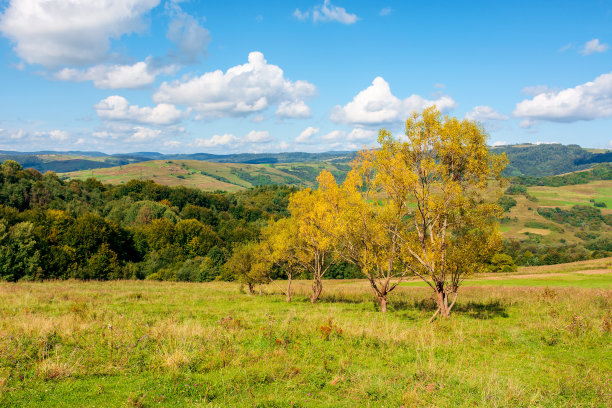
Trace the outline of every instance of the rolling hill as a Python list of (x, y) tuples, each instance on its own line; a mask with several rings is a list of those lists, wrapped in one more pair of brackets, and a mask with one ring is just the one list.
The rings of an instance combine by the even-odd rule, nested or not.
[[(273, 165), (323, 162), (347, 164), (355, 157), (356, 152), (335, 152), (313, 153), (295, 152), (254, 154), (250, 153), (219, 155), (205, 153), (183, 154), (164, 154), (153, 152), (140, 152), (108, 155), (104, 153), (75, 151), (63, 152), (30, 152), (0, 151), (0, 162), (9, 159), (17, 161), (25, 168), (30, 167), (42, 172), (50, 170), (60, 173), (120, 166), (148, 161), (165, 160), (181, 161), (194, 160), (216, 163), (265, 164)], [(532, 176), (539, 177), (556, 175), (590, 168), (594, 163), (612, 162), (612, 151), (600, 149), (585, 149), (577, 145), (545, 144), (521, 144), (517, 145), (490, 147), (494, 153), (506, 153), (510, 162), (505, 172), (505, 176)]]
[(194, 160), (152, 160), (143, 162), (112, 167), (84, 170), (58, 174), (63, 178), (78, 179), (95, 178), (105, 183), (118, 184), (124, 183), (132, 179), (147, 180), (152, 180), (157, 183), (171, 186), (180, 185), (197, 188), (208, 191), (235, 191), (251, 187), (274, 184), (281, 184), (295, 186), (313, 186), (320, 171), (326, 169), (333, 173), (341, 181), (350, 168), (347, 164), (323, 161), (315, 162), (269, 164), (223, 163)]

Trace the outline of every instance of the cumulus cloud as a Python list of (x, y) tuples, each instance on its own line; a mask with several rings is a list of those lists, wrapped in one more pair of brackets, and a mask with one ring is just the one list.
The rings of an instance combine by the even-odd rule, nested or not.
[(586, 56), (596, 53), (603, 53), (609, 49), (609, 45), (604, 43), (600, 43), (599, 39), (595, 38), (585, 43), (585, 45), (580, 49), (580, 53)]
[(170, 20), (167, 34), (167, 38), (176, 45), (176, 51), (168, 53), (170, 58), (181, 63), (189, 64), (196, 63), (202, 57), (206, 55), (207, 47), (211, 39), (209, 31), (200, 25), (197, 19), (181, 10), (177, 3), (171, 3), (170, 11), (173, 18)]
[(232, 134), (226, 134), (220, 135), (216, 134), (207, 139), (203, 138), (196, 138), (193, 144), (196, 147), (216, 148), (221, 147), (232, 148), (236, 148), (242, 145), (247, 144), (253, 145), (269, 143), (275, 140), (268, 131), (257, 131), (253, 130), (242, 137), (238, 137)]
[(58, 141), (63, 141), (67, 140), (70, 136), (68, 132), (60, 130), (55, 130), (48, 132), (48, 134), (51, 140)]
[(145, 127), (139, 126), (134, 127), (134, 131), (131, 136), (126, 139), (127, 142), (134, 142), (139, 143), (153, 141), (159, 138), (161, 134), (161, 130), (157, 129), (153, 129)]
[(494, 121), (504, 121), (509, 119), (509, 117), (498, 112), (492, 108), (485, 105), (475, 106), (471, 111), (466, 114), (465, 118), (469, 120), (473, 120), (481, 122)]
[(347, 105), (334, 107), (331, 114), (331, 119), (335, 122), (356, 125), (376, 126), (391, 123), (404, 121), (413, 111), (420, 111), (429, 106), (436, 105), (438, 109), (444, 112), (453, 108), (457, 105), (450, 96), (441, 96), (434, 100), (429, 100), (417, 95), (412, 95), (402, 100), (392, 94), (388, 83), (381, 77), (376, 77), (370, 86), (356, 95)]
[(239, 138), (231, 134), (224, 134), (222, 135), (213, 135), (210, 139), (198, 138), (195, 139), (194, 144), (197, 147), (209, 147), (228, 146), (235, 143), (239, 141)]
[(117, 95), (113, 95), (104, 99), (94, 106), (100, 118), (109, 121), (121, 121), (133, 123), (152, 125), (171, 125), (176, 123), (185, 117), (185, 113), (177, 109), (174, 105), (170, 104), (162, 103), (154, 107), (140, 107), (136, 105), (130, 105), (126, 99)]
[(252, 130), (242, 138), (242, 142), (243, 141), (247, 143), (266, 143), (270, 142), (274, 140), (268, 131), (258, 131)]
[(375, 141), (378, 133), (374, 130), (361, 128), (353, 128), (347, 137), (347, 141), (357, 142), (355, 141), (366, 142), (371, 142)]
[(509, 143), (505, 141), (496, 141), (490, 146), (494, 147), (505, 146), (509, 145)]
[(300, 134), (295, 140), (296, 143), (304, 144), (305, 143), (310, 143), (312, 139), (313, 136), (318, 133), (320, 129), (310, 126), (303, 130)]
[(329, 0), (325, 0), (324, 3), (316, 6), (311, 10), (302, 11), (297, 8), (292, 15), (302, 22), (311, 18), (313, 22), (338, 22), (344, 24), (352, 24), (358, 21), (359, 17), (355, 14), (348, 13), (345, 8), (333, 5)]
[(110, 46), (111, 39), (117, 39), (126, 34), (140, 31), (146, 27), (143, 16), (159, 4), (159, 0), (45, 0), (11, 0), (8, 6), (0, 17), (0, 32), (14, 43), (14, 50), (21, 59), (31, 64), (39, 64), (49, 68), (65, 65), (75, 65), (79, 66), (99, 63), (106, 59)]
[(346, 133), (345, 131), (339, 130), (335, 130), (319, 137), (322, 141), (330, 142), (334, 142), (339, 141), (345, 137)]
[(276, 111), (276, 116), (280, 118), (311, 118), (311, 112), (310, 108), (306, 105), (304, 101), (283, 101), (278, 107)]
[(157, 75), (164, 73), (169, 74), (175, 71), (175, 67), (171, 66), (158, 69), (154, 69), (149, 66), (149, 60), (138, 62), (132, 65), (96, 65), (85, 70), (81, 70), (72, 68), (65, 68), (55, 73), (54, 77), (59, 80), (80, 82), (85, 81), (92, 81), (95, 87), (101, 89), (119, 89), (140, 88), (149, 85), (155, 81)]
[(206, 73), (202, 76), (169, 83), (164, 82), (152, 98), (158, 103), (169, 103), (189, 106), (198, 112), (198, 119), (211, 119), (231, 116), (236, 117), (259, 113), (274, 105), (280, 105), (287, 102), (278, 114), (284, 117), (289, 117), (293, 114), (304, 115), (306, 111), (300, 102), (314, 95), (316, 87), (308, 82), (299, 80), (294, 82), (285, 78), (283, 70), (275, 65), (268, 64), (261, 52), (251, 52), (248, 57), (248, 63), (230, 68), (224, 73), (220, 70)]
[(582, 120), (589, 120), (612, 116), (612, 72), (598, 77), (593, 81), (570, 88), (558, 91), (551, 91), (538, 94), (531, 99), (527, 99), (518, 103), (513, 113), (516, 117), (525, 119), (525, 127), (529, 127), (536, 121), (571, 122)]

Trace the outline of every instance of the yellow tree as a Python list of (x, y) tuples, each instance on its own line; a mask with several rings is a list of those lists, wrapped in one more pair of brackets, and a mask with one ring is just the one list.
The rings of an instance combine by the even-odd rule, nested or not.
[(373, 183), (372, 167), (366, 162), (357, 160), (341, 186), (338, 187), (332, 174), (324, 170), (318, 177), (319, 190), (331, 209), (333, 222), (328, 224), (325, 233), (331, 237), (336, 255), (348, 262), (355, 264), (369, 281), (370, 286), (380, 305), (381, 312), (387, 312), (388, 297), (406, 275), (406, 271), (401, 254), (401, 244), (398, 232), (407, 213), (406, 209), (381, 199)]
[(303, 269), (300, 260), (304, 257), (302, 253), (303, 247), (298, 233), (297, 224), (293, 218), (284, 218), (277, 221), (272, 221), (269, 225), (262, 229), (261, 236), (261, 240), (262, 256), (268, 259), (283, 270), (287, 277), (287, 288), (284, 292), (287, 302), (291, 302), (291, 288), (292, 280), (296, 272)]
[(424, 110), (421, 114), (413, 114), (406, 122), (406, 137), (399, 140), (383, 129), (379, 134), (380, 149), (363, 151), (360, 156), (360, 166), (371, 169), (373, 174), (372, 185), (378, 188), (388, 207), (402, 214), (402, 227), (390, 230), (399, 246), (400, 256), (407, 272), (414, 273), (426, 282), (434, 291), (438, 307), (435, 315), (449, 316), (456, 300), (460, 284), (465, 277), (474, 271), (499, 243), (499, 233), (496, 227), (496, 219), (501, 209), (487, 198), (487, 189), (494, 180), (500, 180), (500, 174), (507, 163), (505, 156), (491, 155), (486, 145), (486, 135), (481, 126), (472, 121), (440, 116), (442, 114), (433, 107)]
[(333, 220), (330, 205), (322, 196), (321, 190), (304, 189), (295, 193), (290, 197), (289, 208), (291, 219), (295, 224), (295, 236), (298, 240), (297, 245), (299, 249), (295, 254), (297, 263), (305, 270), (309, 271), (314, 279), (310, 299), (312, 303), (317, 301), (323, 289), (323, 277), (333, 263), (332, 252), (332, 238), (324, 232)]

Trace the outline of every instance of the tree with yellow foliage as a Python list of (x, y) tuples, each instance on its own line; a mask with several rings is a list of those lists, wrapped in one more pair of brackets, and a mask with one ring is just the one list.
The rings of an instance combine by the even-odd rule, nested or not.
[(387, 312), (388, 296), (398, 285), (407, 272), (401, 256), (401, 244), (398, 233), (402, 226), (402, 219), (407, 216), (406, 210), (380, 198), (377, 190), (373, 184), (371, 167), (357, 161), (342, 185), (338, 187), (332, 174), (326, 171), (321, 172), (318, 178), (319, 190), (331, 209), (333, 222), (328, 224), (325, 233), (331, 237), (336, 255), (348, 262), (355, 264), (369, 281), (371, 288), (379, 303), (381, 312)]
[(297, 223), (291, 218), (283, 218), (276, 221), (269, 222), (269, 225), (262, 229), (261, 236), (261, 242), (262, 256), (269, 259), (270, 263), (278, 266), (284, 271), (287, 277), (287, 288), (284, 292), (287, 302), (291, 302), (291, 284), (295, 273), (303, 269), (301, 259), (304, 258), (302, 252), (304, 248), (301, 243), (297, 228)]
[(299, 241), (295, 244), (297, 249), (295, 256), (296, 261), (301, 267), (312, 275), (313, 283), (310, 299), (312, 303), (317, 301), (323, 289), (323, 277), (333, 263), (332, 250), (333, 250), (332, 237), (326, 231), (333, 221), (331, 208), (329, 202), (325, 200), (320, 190), (305, 189), (295, 193), (290, 197), (289, 208), (291, 215), (291, 222), (295, 222), (294, 235)]
[(496, 250), (500, 242), (496, 219), (501, 213), (501, 209), (494, 200), (487, 197), (487, 187), (501, 180), (501, 172), (507, 163), (506, 156), (491, 155), (486, 145), (486, 134), (480, 125), (472, 121), (441, 116), (436, 107), (423, 110), (422, 114), (413, 114), (406, 122), (406, 138), (397, 139), (384, 129), (379, 132), (380, 148), (361, 152), (357, 165), (372, 170), (372, 188), (376, 189), (387, 206), (403, 214), (401, 227), (389, 230), (399, 247), (401, 262), (407, 270), (425, 281), (434, 291), (438, 308), (435, 315), (449, 316), (457, 298), (459, 286), (466, 276), (478, 270), (483, 261)]

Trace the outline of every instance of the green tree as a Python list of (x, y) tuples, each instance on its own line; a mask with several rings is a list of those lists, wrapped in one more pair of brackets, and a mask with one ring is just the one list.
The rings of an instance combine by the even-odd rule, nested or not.
[(240, 245), (235, 248), (232, 255), (223, 267), (227, 274), (233, 276), (240, 282), (248, 286), (250, 295), (254, 293), (255, 285), (268, 283), (270, 281), (269, 274), (270, 265), (266, 258), (261, 256), (261, 249), (257, 243), (249, 242)]

